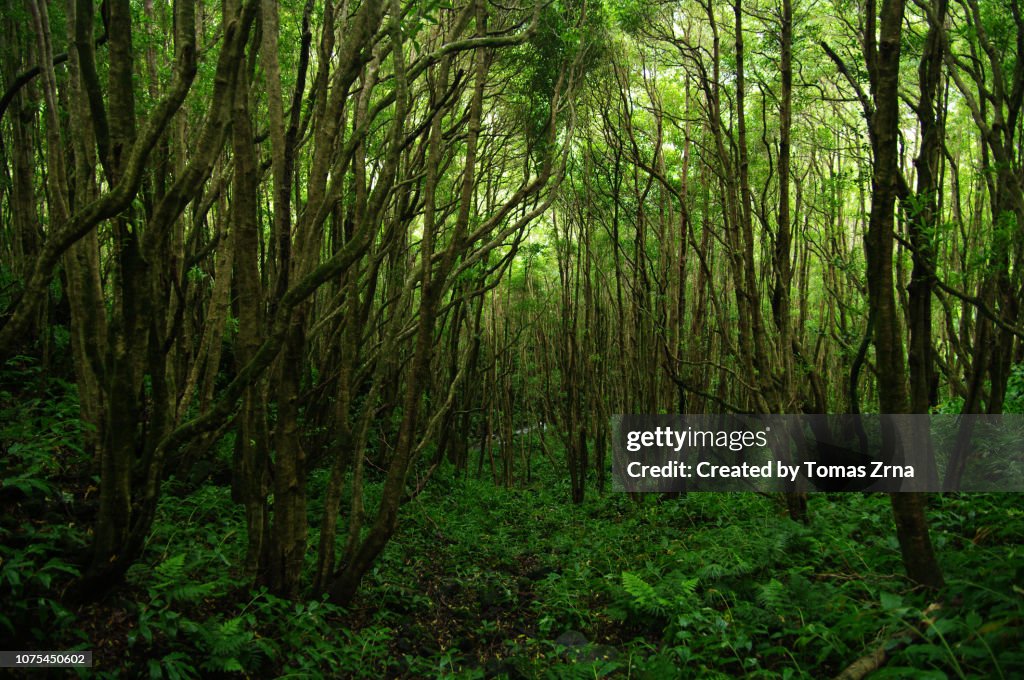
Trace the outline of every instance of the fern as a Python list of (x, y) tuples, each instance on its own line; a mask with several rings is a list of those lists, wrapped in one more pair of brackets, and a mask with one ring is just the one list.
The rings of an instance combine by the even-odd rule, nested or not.
[(155, 571), (160, 580), (157, 584), (164, 584), (179, 581), (184, 577), (184, 563), (185, 557), (184, 553), (180, 553), (163, 561), (157, 566)]
[(721, 557), (721, 561), (713, 559), (708, 562), (699, 572), (700, 577), (708, 581), (717, 581), (745, 577), (757, 570), (750, 563), (734, 552), (715, 557)]
[(175, 680), (198, 677), (196, 670), (188, 661), (188, 655), (182, 652), (173, 652), (165, 655), (162, 659), (148, 659), (149, 678)]
[(185, 572), (185, 553), (180, 553), (165, 560), (155, 568), (155, 578), (149, 594), (154, 598), (162, 595), (168, 602), (194, 603), (211, 594), (216, 587), (216, 583), (196, 583), (189, 580)]
[(675, 573), (659, 583), (659, 588), (654, 587), (637, 574), (626, 571), (622, 573), (623, 587), (632, 598), (632, 607), (644, 613), (665, 616), (672, 610), (677, 610), (686, 607), (695, 594), (699, 582), (699, 578), (675, 578)]
[(760, 586), (757, 595), (757, 601), (765, 608), (773, 611), (778, 612), (789, 598), (786, 587), (776, 579), (773, 578), (767, 583)]
[(154, 570), (151, 566), (141, 562), (137, 562), (129, 567), (125, 575), (126, 582), (134, 586), (143, 587), (152, 582)]
[(198, 602), (213, 592), (214, 584), (206, 583), (207, 584), (185, 583), (170, 588), (165, 594), (169, 602), (190, 603)]
[(654, 588), (639, 576), (631, 572), (625, 571), (621, 573), (623, 587), (633, 598), (633, 605), (641, 611), (658, 615), (663, 615), (671, 603), (666, 599), (660, 596)]
[(234, 617), (212, 628), (209, 643), (209, 651), (213, 657), (235, 657), (252, 640), (252, 632), (244, 628), (242, 617)]
[(687, 579), (682, 579), (674, 582), (674, 586), (678, 589), (680, 595), (677, 600), (687, 599), (695, 595), (699, 580), (698, 576)]

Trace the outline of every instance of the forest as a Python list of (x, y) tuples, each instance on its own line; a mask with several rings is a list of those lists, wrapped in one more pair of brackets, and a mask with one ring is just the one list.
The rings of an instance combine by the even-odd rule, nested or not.
[(0, 648), (33, 654), (91, 652), (89, 665), (44, 668), (0, 654), (13, 677), (186, 678), (1002, 678), (1024, 677), (1024, 508), (1015, 492), (956, 491), (968, 463), (1005, 488), (1024, 492), (1024, 437), (1007, 434), (942, 461), (940, 489), (624, 492), (614, 484), (618, 416), (809, 417), (916, 414), (923, 431), (882, 430), (882, 441), (931, 455), (930, 419), (951, 418), (969, 441), (971, 416), (1011, 420), (1024, 406), (1024, 2), (1006, 0), (0, 0)]

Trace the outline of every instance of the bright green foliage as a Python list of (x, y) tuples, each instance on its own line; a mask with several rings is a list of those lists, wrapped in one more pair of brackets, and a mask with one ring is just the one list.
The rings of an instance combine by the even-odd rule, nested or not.
[[(404, 508), (400, 531), (381, 556), (351, 611), (315, 599), (293, 602), (247, 586), (239, 568), (245, 548), (243, 515), (226, 486), (207, 484), (186, 495), (174, 479), (161, 505), (145, 560), (129, 570), (126, 591), (98, 607), (70, 608), (58, 604), (85, 540), (79, 529), (56, 522), (37, 527), (20, 508), (43, 508), (54, 494), (69, 494), (74, 508), (78, 491), (64, 491), (82, 433), (75, 423), (73, 394), (22, 366), (24, 393), (3, 393), (6, 478), (35, 480), (4, 485), (4, 502), (14, 502), (13, 523), (5, 516), (0, 568), (5, 635), (19, 633), (22, 644), (88, 648), (107, 638), (123, 646), (116, 661), (105, 660), (98, 677), (194, 678), (236, 674), (261, 677), (663, 677), (819, 678), (828, 676), (890, 639), (894, 656), (877, 677), (1013, 678), (1023, 673), (1024, 596), (1024, 514), (1012, 495), (952, 494), (932, 501), (933, 536), (949, 583), (947, 592), (927, 597), (904, 583), (886, 497), (852, 494), (812, 497), (812, 527), (785, 520), (776, 500), (758, 495), (693, 494), (674, 501), (609, 494), (572, 507), (564, 502), (567, 482), (544, 461), (534, 465), (534, 481), (522, 488), (498, 489), (489, 480), (461, 479), (445, 466), (422, 494)], [(313, 516), (326, 483), (320, 470), (311, 479)], [(382, 480), (370, 471), (368, 502), (376, 502)], [(32, 399), (31, 390), (49, 390), (50, 400)]]
[(641, 613), (646, 613), (664, 616), (670, 612), (685, 611), (696, 590), (698, 579), (694, 578), (681, 580), (674, 578), (662, 583), (663, 587), (667, 587), (672, 592), (670, 596), (662, 595), (657, 589), (635, 574), (625, 571), (622, 575), (622, 586), (633, 599), (632, 605)]

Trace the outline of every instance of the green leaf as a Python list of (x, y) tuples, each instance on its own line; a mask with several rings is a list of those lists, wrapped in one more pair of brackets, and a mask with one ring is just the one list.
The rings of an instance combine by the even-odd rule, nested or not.
[(886, 611), (892, 611), (901, 607), (902, 607), (903, 603), (902, 597), (896, 594), (886, 592), (882, 592), (879, 596), (881, 607)]

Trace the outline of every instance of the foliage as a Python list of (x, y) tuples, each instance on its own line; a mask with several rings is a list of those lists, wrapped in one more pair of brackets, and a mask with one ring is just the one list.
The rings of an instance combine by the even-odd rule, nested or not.
[[(949, 591), (931, 599), (899, 580), (900, 559), (884, 497), (853, 494), (812, 497), (812, 527), (782, 519), (776, 500), (754, 495), (698, 494), (661, 502), (615, 494), (566, 506), (564, 480), (547, 462), (537, 461), (533, 483), (506, 490), (442, 467), (434, 483), (403, 510), (403, 527), (367, 577), (363, 596), (347, 611), (315, 597), (291, 602), (260, 586), (252, 590), (237, 569), (244, 553), (244, 517), (226, 487), (206, 484), (189, 494), (177, 494), (174, 480), (160, 507), (146, 560), (129, 570), (126, 589), (115, 603), (102, 608), (66, 609), (56, 592), (78, 569), (60, 557), (83, 540), (57, 524), (35, 529), (5, 521), (1, 585), (5, 604), (3, 626), (16, 629), (29, 647), (48, 641), (96, 649), (97, 635), (123, 636), (124, 653), (102, 675), (188, 678), (227, 673), (289, 677), (342, 673), (351, 677), (407, 676), (639, 677), (819, 677), (833, 674), (886, 639), (909, 635), (880, 676), (927, 672), (939, 677), (1012, 677), (1024, 671), (1018, 642), (1024, 631), (1022, 598), (1024, 515), (1008, 495), (937, 496), (932, 508), (935, 538), (949, 582)], [(5, 419), (4, 442), (11, 479), (33, 481), (3, 487), (24, 505), (61, 493), (68, 480), (50, 455), (57, 434), (72, 445), (62, 455), (71, 457), (82, 430), (75, 425), (73, 390), (50, 384), (51, 402), (5, 396), (5, 413), (34, 415)], [(121, 618), (127, 612), (126, 626), (113, 631), (95, 626), (94, 616)], [(368, 486), (370, 507), (376, 502), (380, 481)], [(24, 382), (39, 390), (48, 384), (37, 376)], [(313, 502), (326, 486), (318, 473)], [(31, 366), (21, 366), (19, 376), (33, 376)]]
[(77, 414), (78, 406), (74, 390), (64, 382), (47, 378), (35, 363), (24, 357), (15, 357), (0, 372), (0, 492), (0, 600), (5, 604), (0, 610), (0, 628), (11, 642), (25, 644), (54, 634), (74, 638), (74, 617), (61, 602), (59, 594), (80, 571), (74, 562), (88, 540), (83, 530), (72, 518), (76, 504), (70, 488), (82, 459), (81, 440), (83, 428)]
[[(663, 499), (604, 494), (612, 413), (821, 412), (883, 408), (959, 414), (966, 395), (981, 395), (976, 408), (1024, 413), (1024, 364), (1019, 361), (1024, 210), (1020, 197), (1023, 16), (1015, 2), (870, 3), (871, 18), (859, 1), (479, 0), (50, 3), (36, 0), (1, 12), (4, 107), (0, 119), (0, 525), (0, 631), (20, 648), (94, 648), (99, 677), (825, 677), (884, 644), (891, 658), (877, 676), (1010, 677), (1022, 675), (1022, 514), (1008, 495), (932, 496), (927, 514), (876, 495), (812, 496), (808, 526), (790, 521), (770, 496), (697, 494)], [(976, 445), (965, 485), (992, 478), (1021, 487), (1020, 464), (993, 453), (1020, 448), (1013, 432)], [(938, 589), (927, 593), (902, 580), (904, 571)]]

